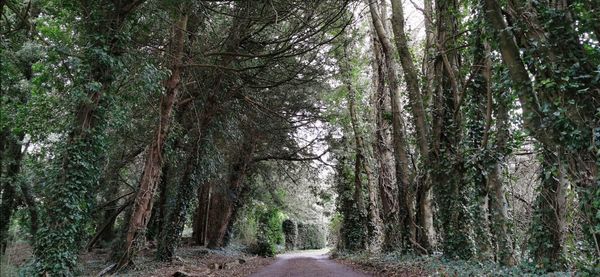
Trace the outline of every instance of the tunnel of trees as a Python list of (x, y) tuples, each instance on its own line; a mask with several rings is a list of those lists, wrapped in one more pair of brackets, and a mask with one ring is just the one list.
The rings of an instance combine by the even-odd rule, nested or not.
[(389, 253), (488, 263), (533, 272), (569, 271), (600, 275), (600, 3), (595, 0), (366, 0), (262, 0), (258, 1), (82, 0), (0, 0), (0, 186), (0, 241), (2, 253), (20, 241), (32, 247), (32, 255), (20, 270), (26, 276), (70, 276), (80, 274), (79, 255), (98, 247), (110, 251), (111, 272), (125, 271), (151, 243), (156, 261), (173, 261), (184, 237), (203, 247), (221, 248), (235, 242), (268, 256), (283, 250), (319, 248), (329, 244), (340, 253)]

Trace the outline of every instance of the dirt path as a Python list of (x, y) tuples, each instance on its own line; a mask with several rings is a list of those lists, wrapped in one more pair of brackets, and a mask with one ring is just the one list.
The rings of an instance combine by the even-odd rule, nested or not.
[(310, 277), (365, 277), (370, 276), (363, 273), (358, 272), (346, 266), (337, 263), (329, 259), (328, 250), (324, 249), (325, 250), (317, 250), (307, 251), (278, 255), (276, 262), (268, 266), (261, 271), (249, 276), (252, 277), (301, 277), (305, 276)]

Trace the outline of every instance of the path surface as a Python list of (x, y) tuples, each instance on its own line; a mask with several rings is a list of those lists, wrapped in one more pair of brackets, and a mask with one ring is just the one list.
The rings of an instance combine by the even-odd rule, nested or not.
[(329, 258), (328, 249), (322, 250), (318, 250), (304, 251), (293, 253), (278, 255), (276, 262), (268, 266), (261, 271), (249, 276), (250, 277), (337, 277), (365, 277), (370, 276), (356, 271), (349, 267), (337, 263)]

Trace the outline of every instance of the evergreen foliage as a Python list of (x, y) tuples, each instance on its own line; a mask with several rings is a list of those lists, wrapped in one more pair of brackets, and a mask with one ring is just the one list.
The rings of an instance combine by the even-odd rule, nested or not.
[[(33, 247), (33, 256), (19, 268), (22, 276), (74, 276), (88, 273), (79, 260), (84, 250), (111, 248), (111, 274), (120, 274), (133, 266), (149, 245), (155, 245), (155, 260), (170, 262), (187, 235), (196, 245), (220, 249), (232, 244), (266, 257), (288, 250), (318, 249), (332, 244), (340, 253), (381, 257), (387, 262), (422, 263), (446, 274), (488, 274), (511, 275), (559, 272), (590, 277), (600, 274), (600, 7), (592, 0), (530, 0), (508, 1), (482, 0), (373, 0), (273, 1), (63, 0), (0, 0), (0, 251), (2, 255), (18, 241)], [(2, 256), (2, 270), (16, 271), (16, 265), (6, 265), (7, 257)]]

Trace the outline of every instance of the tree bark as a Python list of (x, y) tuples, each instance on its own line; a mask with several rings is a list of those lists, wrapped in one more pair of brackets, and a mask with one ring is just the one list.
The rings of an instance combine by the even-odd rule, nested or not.
[(417, 239), (421, 246), (429, 251), (433, 245), (433, 241), (435, 234), (433, 223), (433, 214), (431, 206), (431, 185), (429, 175), (429, 171), (425, 166), (429, 161), (430, 152), (428, 139), (429, 133), (429, 129), (424, 108), (423, 100), (423, 96), (420, 90), (417, 70), (412, 58), (408, 44), (408, 39), (405, 31), (404, 22), (404, 12), (401, 0), (392, 0), (392, 27), (394, 34), (397, 50), (403, 70), (409, 98), (409, 102), (413, 116), (413, 122), (416, 132), (416, 138), (420, 156), (421, 177), (419, 177), (417, 203), (418, 212), (417, 225)]
[[(374, 252), (380, 252), (382, 241), (382, 233), (381, 228), (382, 224), (379, 213), (377, 198), (377, 190), (371, 166), (366, 154), (366, 147), (364, 142), (363, 133), (360, 128), (356, 107), (356, 92), (349, 75), (345, 80), (348, 91), (348, 105), (352, 128), (355, 136), (356, 158), (357, 167), (354, 175), (359, 178), (363, 170), (366, 176), (368, 197), (367, 214), (368, 235), (367, 242), (369, 251)], [(362, 190), (360, 179), (358, 179), (356, 190)], [(350, 72), (351, 68), (345, 68), (346, 72)], [(362, 199), (358, 199), (360, 202)]]
[(555, 151), (545, 148), (542, 151), (542, 158), (541, 183), (538, 196), (536, 198), (533, 218), (531, 228), (531, 236), (529, 240), (530, 248), (531, 253), (534, 259), (534, 263), (539, 267), (549, 271), (564, 270), (565, 264), (565, 243), (567, 227), (566, 217), (567, 215), (566, 204), (567, 182), (564, 161), (560, 159), (562, 155), (560, 150)]
[(436, 1), (437, 29), (437, 40), (438, 56), (436, 60), (436, 75), (438, 87), (436, 88), (435, 105), (436, 120), (433, 133), (434, 148), (432, 159), (435, 163), (433, 173), (433, 182), (438, 201), (440, 222), (443, 230), (443, 242), (442, 247), (445, 256), (453, 258), (471, 259), (476, 251), (473, 239), (473, 217), (467, 207), (472, 204), (470, 194), (471, 186), (462, 186), (469, 183), (465, 178), (466, 169), (462, 145), (462, 120), (460, 111), (462, 106), (462, 89), (459, 85), (459, 78), (460, 57), (456, 47), (458, 36), (458, 26), (461, 19), (456, 17), (459, 12), (459, 6), (458, 1), (452, 0)]
[(491, 87), (491, 62), (489, 58), (489, 49), (488, 47), (484, 71), (484, 76), (487, 80), (486, 90), (487, 90), (486, 123), (484, 136), (482, 144), (484, 148), (490, 148), (488, 144), (491, 121), (492, 105), (492, 99), (496, 96), (496, 138), (495, 142), (496, 152), (499, 158), (493, 157), (489, 157), (491, 161), (489, 173), (487, 177), (487, 186), (489, 198), (489, 206), (491, 218), (491, 228), (495, 243), (497, 247), (497, 259), (502, 265), (513, 266), (517, 263), (513, 246), (513, 242), (510, 227), (510, 221), (508, 209), (508, 202), (506, 198), (506, 189), (505, 185), (506, 181), (502, 173), (503, 165), (507, 163), (506, 156), (509, 152), (508, 145), (510, 134), (510, 124), (509, 111), (510, 99), (500, 91), (493, 91)]
[(392, 139), (389, 130), (391, 126), (385, 118), (385, 114), (389, 111), (386, 107), (389, 103), (386, 100), (390, 98), (385, 94), (385, 70), (383, 62), (383, 55), (380, 42), (376, 34), (373, 34), (373, 52), (374, 56), (373, 69), (374, 74), (373, 79), (375, 94), (375, 101), (374, 105), (376, 126), (374, 148), (376, 152), (375, 158), (378, 166), (378, 182), (379, 190), (382, 206), (384, 229), (384, 239), (383, 246), (385, 250), (391, 250), (397, 248), (400, 244), (398, 232), (398, 200), (397, 191), (394, 185), (394, 176), (392, 166), (394, 157), (391, 149)]
[(138, 191), (135, 198), (125, 242), (124, 252), (118, 263), (117, 268), (121, 268), (129, 264), (133, 256), (136, 241), (144, 232), (152, 210), (153, 198), (161, 173), (165, 140), (168, 134), (173, 106), (176, 100), (180, 83), (182, 71), (183, 50), (188, 16), (183, 13), (172, 29), (174, 35), (171, 46), (171, 51), (173, 59), (171, 62), (171, 76), (165, 82), (166, 93), (161, 96), (160, 115), (159, 123), (155, 132), (155, 138), (152, 142), (147, 151), (146, 160)]
[(414, 244), (416, 244), (416, 230), (413, 215), (413, 200), (410, 192), (409, 171), (409, 159), (408, 159), (406, 138), (403, 118), (400, 109), (399, 97), (398, 93), (399, 89), (399, 85), (394, 64), (392, 51), (393, 47), (386, 33), (374, 2), (370, 0), (369, 5), (372, 20), (378, 37), (382, 44), (382, 48), (386, 67), (392, 107), (392, 124), (394, 137), (393, 141), (396, 173), (396, 180), (398, 188), (399, 202), (399, 217), (402, 228), (401, 235), (404, 241)]
[(226, 243), (228, 230), (235, 219), (237, 211), (243, 204), (242, 200), (245, 189), (244, 181), (251, 167), (253, 156), (257, 146), (257, 141), (250, 135), (245, 140), (241, 147), (239, 155), (232, 163), (226, 182), (216, 180), (205, 183), (199, 188), (197, 193), (198, 203), (195, 213), (193, 225), (193, 236), (196, 243), (211, 248), (223, 247)]

